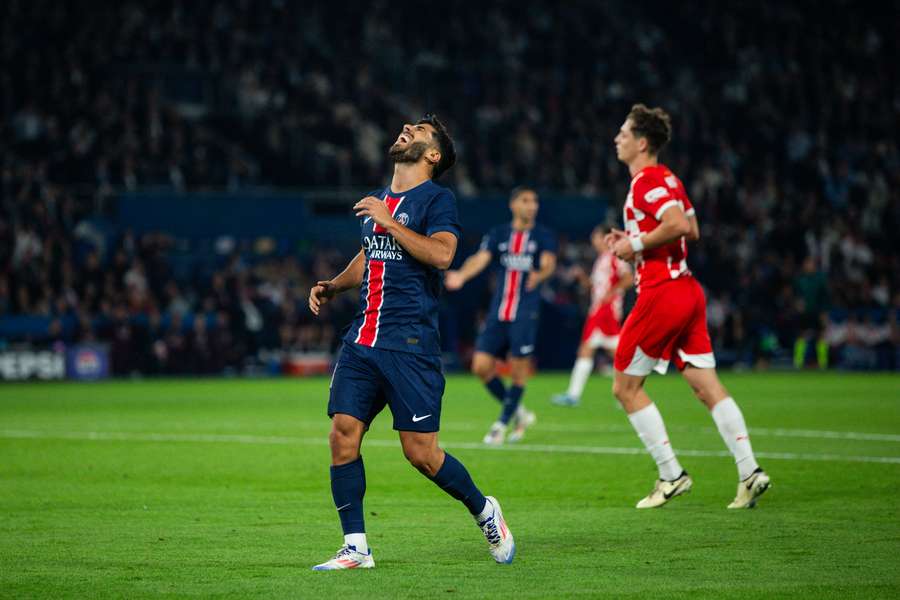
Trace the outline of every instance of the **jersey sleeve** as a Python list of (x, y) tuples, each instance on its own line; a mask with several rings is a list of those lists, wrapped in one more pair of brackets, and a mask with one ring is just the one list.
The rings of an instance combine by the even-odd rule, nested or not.
[(664, 181), (654, 176), (644, 176), (636, 181), (633, 188), (633, 206), (642, 212), (653, 216), (657, 221), (661, 221), (663, 213), (668, 209), (674, 206), (680, 206), (680, 204)]
[(695, 209), (692, 203), (686, 193), (683, 193), (682, 198), (682, 205), (685, 215), (688, 217), (694, 216), (696, 213)]
[(429, 205), (426, 217), (426, 235), (429, 237), (435, 233), (444, 231), (449, 232), (459, 238), (461, 237), (461, 226), (459, 222), (456, 199), (453, 193), (448, 190), (443, 190), (433, 198)]
[(478, 251), (485, 250), (496, 256), (498, 253), (498, 231), (496, 227), (489, 230), (483, 237)]
[(549, 252), (555, 254), (558, 252), (558, 241), (554, 232), (548, 229), (544, 229), (542, 237), (543, 238), (541, 252)]
[(665, 181), (671, 192), (680, 202), (686, 217), (689, 217), (695, 215), (694, 207), (687, 194), (683, 183), (679, 178), (669, 171), (665, 179)]

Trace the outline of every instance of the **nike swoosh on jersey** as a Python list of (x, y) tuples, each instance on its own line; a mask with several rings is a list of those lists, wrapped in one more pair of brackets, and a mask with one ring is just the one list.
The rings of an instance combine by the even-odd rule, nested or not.
[(421, 421), (432, 416), (433, 415), (430, 414), (419, 417), (415, 415), (412, 416), (412, 420), (414, 423), (417, 422)]

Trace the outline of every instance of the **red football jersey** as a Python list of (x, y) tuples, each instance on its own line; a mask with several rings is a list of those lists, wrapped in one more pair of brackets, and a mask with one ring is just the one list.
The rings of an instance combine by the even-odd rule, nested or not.
[[(694, 210), (681, 181), (664, 165), (647, 166), (633, 177), (623, 210), (626, 233), (631, 237), (638, 237), (655, 229), (661, 223), (663, 212), (674, 206), (680, 207), (687, 217), (693, 215)], [(685, 239), (681, 238), (663, 246), (638, 253), (635, 262), (635, 283), (638, 290), (691, 274), (687, 264), (687, 248)]]
[[(612, 288), (617, 284), (624, 274), (631, 272), (628, 263), (619, 259), (610, 251), (605, 251), (597, 257), (593, 266), (591, 275), (592, 297), (590, 312), (594, 312), (600, 305), (601, 301)], [(611, 301), (621, 312), (623, 293), (619, 292)]]

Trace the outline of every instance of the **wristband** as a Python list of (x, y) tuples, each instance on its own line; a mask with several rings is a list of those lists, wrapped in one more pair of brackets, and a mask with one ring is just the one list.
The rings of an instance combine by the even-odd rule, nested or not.
[(644, 243), (640, 237), (633, 237), (629, 239), (632, 248), (635, 253), (641, 252), (644, 248)]

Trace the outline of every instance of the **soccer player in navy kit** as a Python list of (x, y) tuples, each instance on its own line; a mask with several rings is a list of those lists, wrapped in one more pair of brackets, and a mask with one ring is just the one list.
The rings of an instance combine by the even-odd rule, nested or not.
[(438, 118), (428, 114), (415, 125), (406, 124), (389, 152), (395, 168), (390, 186), (365, 197), (353, 206), (361, 226), (362, 249), (339, 275), (310, 289), (309, 309), (318, 316), (322, 306), (337, 294), (359, 286), (361, 309), (344, 338), (331, 383), (328, 413), (333, 422), (329, 439), (332, 456), (331, 477), (332, 492), (346, 541), (335, 557), (314, 567), (314, 571), (374, 567), (374, 561), (365, 536), (363, 505), (366, 483), (360, 444), (369, 424), (386, 405), (392, 410), (394, 429), (398, 431), (404, 454), (413, 466), (468, 508), (487, 539), (492, 556), (499, 563), (512, 563), (516, 547), (496, 499), (482, 495), (463, 465), (437, 445), (444, 380), (440, 358), (438, 323), (438, 297), (441, 287), (441, 271), (448, 268), (454, 256), (460, 231), (454, 194), (432, 182), (453, 165), (456, 157), (453, 142)]
[[(509, 205), (513, 218), (511, 223), (494, 227), (483, 239), (480, 249), (465, 261), (458, 271), (448, 271), (444, 284), (450, 290), (457, 290), (493, 263), (497, 277), (497, 285), (483, 329), (477, 340), (472, 369), (502, 406), (500, 416), (483, 439), (485, 443), (494, 445), (521, 440), (526, 428), (534, 422), (534, 414), (525, 409), (521, 402), (536, 342), (540, 302), (539, 285), (552, 275), (556, 267), (557, 242), (553, 232), (535, 222), (539, 206), (537, 193), (528, 187), (519, 187), (511, 193)], [(507, 388), (496, 374), (495, 360), (506, 357), (508, 351), (511, 369), (511, 385)], [(507, 438), (507, 430), (512, 422), (513, 429)]]

